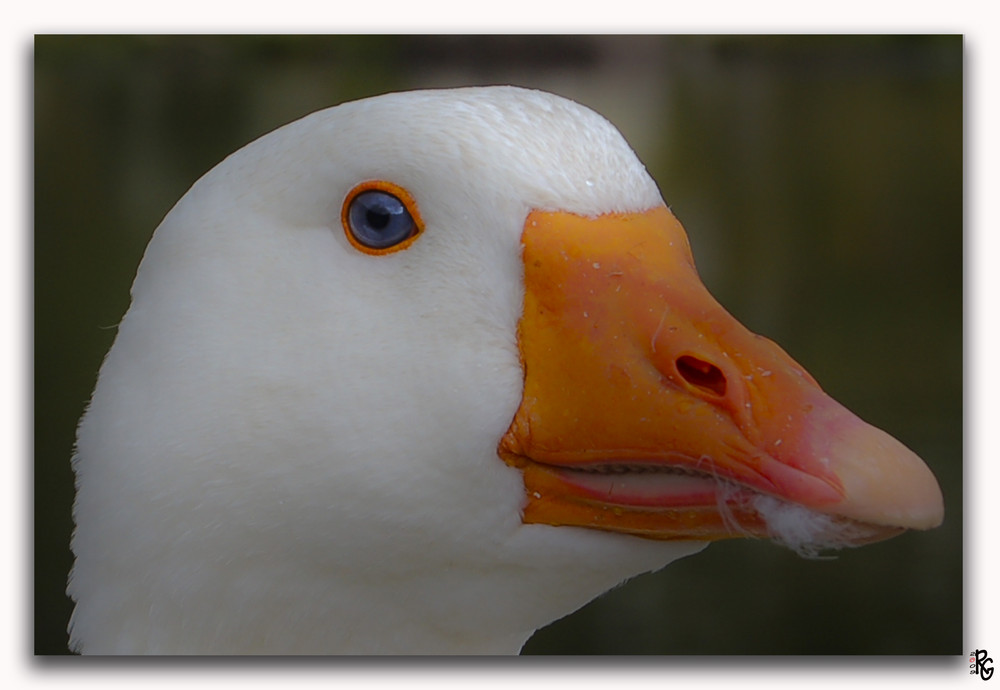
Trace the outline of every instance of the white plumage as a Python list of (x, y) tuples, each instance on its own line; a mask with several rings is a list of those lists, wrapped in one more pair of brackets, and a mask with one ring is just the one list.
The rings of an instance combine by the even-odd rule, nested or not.
[[(521, 403), (524, 374), (516, 336), (524, 298), (521, 235), (531, 210), (567, 211), (584, 216), (643, 211), (663, 203), (655, 184), (618, 132), (599, 115), (566, 100), (538, 92), (498, 87), (394, 94), (339, 106), (302, 118), (239, 150), (198, 181), (165, 218), (148, 246), (132, 289), (132, 299), (80, 427), (74, 466), (78, 480), (73, 547), (71, 646), (88, 653), (516, 653), (535, 629), (574, 610), (622, 580), (702, 549), (699, 541), (655, 541), (609, 532), (522, 522), (526, 492), (520, 470), (499, 460), (496, 449)], [(377, 257), (355, 250), (341, 227), (341, 206), (353, 186), (370, 179), (389, 180), (412, 193), (427, 229), (407, 250)]]

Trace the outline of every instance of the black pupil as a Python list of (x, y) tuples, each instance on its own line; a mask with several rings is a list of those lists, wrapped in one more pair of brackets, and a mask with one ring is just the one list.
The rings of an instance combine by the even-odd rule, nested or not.
[(397, 244), (411, 237), (415, 227), (414, 222), (404, 203), (391, 193), (375, 190), (359, 193), (352, 201), (349, 211), (349, 218), (352, 234), (363, 245), (374, 248), (386, 248)]
[(392, 217), (389, 213), (381, 209), (368, 209), (366, 212), (366, 220), (370, 227), (377, 230), (383, 230), (389, 223)]

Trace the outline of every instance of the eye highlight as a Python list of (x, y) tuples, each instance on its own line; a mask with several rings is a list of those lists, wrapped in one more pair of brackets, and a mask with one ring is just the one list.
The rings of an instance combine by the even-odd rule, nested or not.
[(350, 243), (361, 251), (370, 254), (380, 255), (402, 250), (409, 246), (423, 230), (423, 223), (412, 196), (403, 188), (390, 182), (377, 180), (358, 184), (347, 196), (343, 204), (341, 220)]

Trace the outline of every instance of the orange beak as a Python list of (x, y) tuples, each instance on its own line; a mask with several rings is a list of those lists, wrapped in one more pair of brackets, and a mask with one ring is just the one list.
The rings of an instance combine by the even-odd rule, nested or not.
[(684, 229), (665, 206), (642, 213), (586, 218), (565, 213), (531, 212), (524, 227), (525, 301), (518, 334), (525, 379), (522, 402), (498, 449), (502, 459), (523, 471), (526, 495), (523, 522), (589, 527), (664, 539), (710, 540), (740, 536), (774, 536), (786, 526), (777, 526), (782, 507), (797, 506), (827, 518), (826, 529), (843, 528), (833, 540), (842, 546), (890, 537), (906, 528), (926, 529), (939, 525), (943, 517), (943, 498), (933, 474), (917, 456), (891, 437), (859, 419), (824, 393), (815, 381), (776, 344), (745, 329), (713, 299), (698, 277)]

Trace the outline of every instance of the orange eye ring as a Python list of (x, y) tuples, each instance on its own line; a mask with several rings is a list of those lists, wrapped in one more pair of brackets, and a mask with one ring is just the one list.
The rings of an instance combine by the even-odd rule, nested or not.
[[(425, 227), (415, 200), (407, 190), (391, 182), (380, 180), (369, 180), (356, 185), (347, 195), (342, 205), (341, 220), (346, 237), (355, 248), (364, 253), (372, 255), (383, 255), (406, 249), (423, 233)], [(372, 192), (377, 192), (388, 197), (374, 197), (380, 201), (396, 200), (399, 205), (391, 219), (387, 213), (375, 218), (387, 222), (404, 223), (407, 217), (412, 224), (404, 228), (401, 224), (398, 231), (406, 234), (400, 234), (401, 240), (390, 237), (383, 239), (374, 237), (374, 230), (358, 226), (372, 219), (370, 212), (360, 206), (373, 197)]]

